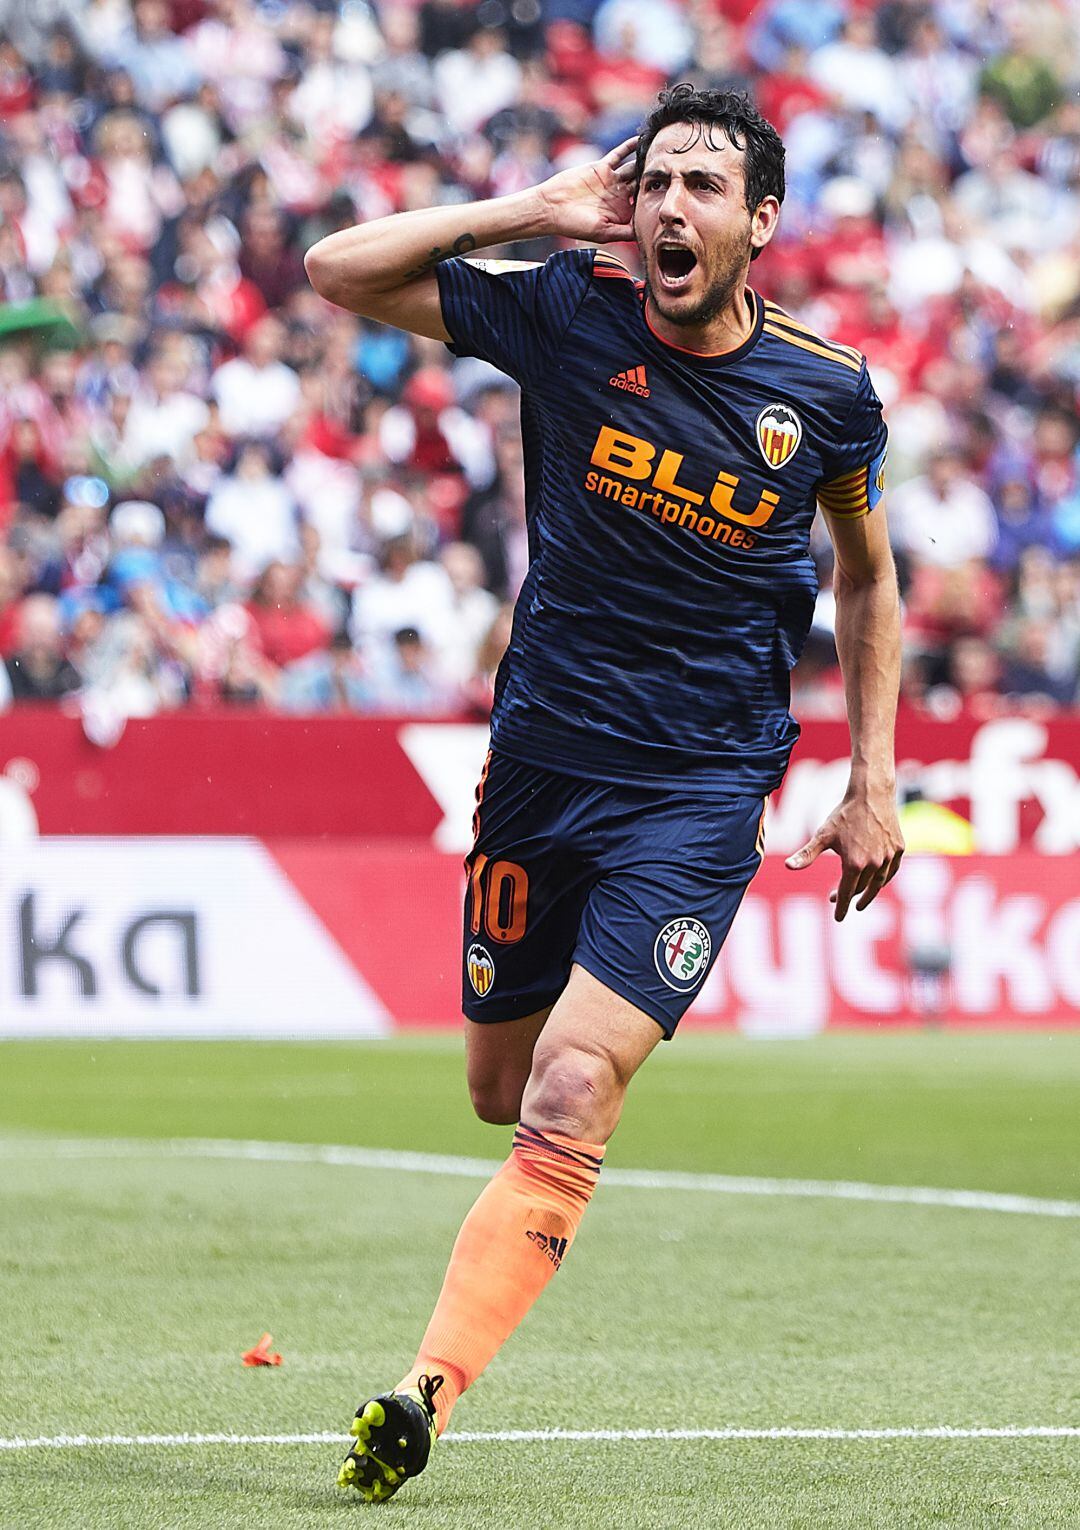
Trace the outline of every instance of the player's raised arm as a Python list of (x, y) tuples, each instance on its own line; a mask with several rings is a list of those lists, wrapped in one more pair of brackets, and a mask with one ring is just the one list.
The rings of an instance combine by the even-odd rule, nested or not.
[(327, 236), (308, 251), (304, 264), (313, 287), (324, 298), (355, 313), (442, 341), (452, 338), (444, 324), (434, 268), (446, 259), (517, 241), (554, 236), (603, 243), (632, 238), (630, 220), (636, 139), (627, 139), (599, 161), (564, 171), (528, 191), (477, 203), (412, 211), (382, 218)]

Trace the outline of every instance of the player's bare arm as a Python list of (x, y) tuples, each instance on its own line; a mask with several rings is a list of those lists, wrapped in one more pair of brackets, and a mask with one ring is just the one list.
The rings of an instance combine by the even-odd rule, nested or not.
[(541, 237), (562, 237), (601, 244), (633, 238), (630, 221), (636, 139), (631, 137), (598, 161), (565, 170), (528, 191), (463, 206), (438, 207), (387, 216), (328, 236), (309, 250), (304, 264), (313, 287), (323, 298), (360, 315), (444, 342), (451, 338), (443, 321), (435, 269), (444, 260), (483, 249)]
[(811, 864), (824, 850), (833, 849), (841, 858), (841, 879), (832, 896), (837, 921), (843, 920), (854, 897), (857, 911), (865, 908), (898, 870), (904, 849), (895, 796), (894, 726), (899, 685), (901, 645), (898, 589), (882, 504), (873, 513), (848, 521), (825, 517), (835, 549), (836, 643), (842, 670), (851, 737), (852, 769), (844, 799), (805, 845), (787, 860), (788, 867), (799, 870)]

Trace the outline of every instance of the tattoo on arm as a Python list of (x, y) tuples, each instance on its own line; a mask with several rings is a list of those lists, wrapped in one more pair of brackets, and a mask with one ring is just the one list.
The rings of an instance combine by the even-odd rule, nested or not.
[(425, 258), (418, 266), (404, 274), (404, 280), (411, 280), (425, 275), (446, 259), (467, 254), (477, 247), (476, 237), (470, 233), (464, 233), (455, 240), (450, 248), (445, 250), (440, 247), (433, 247)]

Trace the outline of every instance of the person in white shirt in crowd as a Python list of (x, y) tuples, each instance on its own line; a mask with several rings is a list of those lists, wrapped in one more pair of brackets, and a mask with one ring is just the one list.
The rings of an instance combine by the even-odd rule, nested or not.
[(1065, 242), (1077, 231), (1078, 213), (1074, 199), (1057, 196), (1048, 182), (1022, 168), (1018, 146), (1014, 143), (1003, 147), (986, 163), (963, 174), (953, 188), (955, 207), (969, 237), (981, 236), (992, 243), (1009, 249), (1037, 253)]
[(272, 561), (295, 562), (300, 553), (297, 506), (285, 482), (273, 472), (270, 448), (261, 441), (251, 440), (241, 446), (232, 472), (222, 478), (214, 488), (206, 507), (205, 524), (208, 532), (232, 543), (235, 570), (242, 580), (250, 582)]
[(322, 12), (311, 17), (305, 64), (301, 79), (289, 98), (288, 110), (292, 119), (301, 125), (308, 137), (320, 144), (354, 138), (372, 117), (373, 93), (370, 71), (361, 63), (341, 57), (337, 47), (337, 14)]
[(121, 449), (126, 462), (137, 468), (159, 457), (168, 457), (179, 467), (185, 467), (194, 457), (194, 437), (207, 426), (210, 416), (208, 404), (186, 388), (191, 362), (191, 343), (188, 337), (176, 335), (161, 340), (145, 372), (146, 381), (133, 398), (125, 420)]
[(325, 575), (322, 562), (322, 545), (319, 531), (315, 525), (302, 519), (299, 526), (302, 578), (297, 594), (302, 603), (319, 617), (329, 631), (334, 632), (342, 627), (348, 616), (348, 601), (341, 586)]
[(940, 446), (930, 454), (924, 473), (898, 486), (890, 496), (890, 517), (894, 545), (903, 549), (915, 563), (954, 569), (973, 560), (987, 560), (995, 545), (997, 530), (993, 507), (989, 497), (966, 470), (962, 454), (951, 446)]
[(198, 86), (201, 76), (191, 45), (185, 37), (177, 35), (170, 27), (168, 5), (162, 0), (135, 0), (131, 28), (109, 55), (108, 62), (124, 69), (132, 79), (139, 104), (154, 114), (158, 114), (177, 99), (191, 94)]
[(939, 23), (932, 14), (923, 14), (914, 27), (910, 48), (897, 64), (900, 84), (911, 105), (913, 119), (922, 133), (928, 124), (936, 135), (939, 147), (947, 146), (949, 137), (959, 131), (969, 114), (974, 88), (976, 65), (973, 58), (948, 45)]
[(274, 436), (298, 406), (301, 394), (300, 381), (295, 371), (281, 359), (286, 333), (280, 321), (268, 314), (249, 329), (244, 339), (242, 354), (224, 363), (213, 374), (211, 390), (220, 407), (222, 428), (231, 436)]
[(454, 594), (449, 575), (438, 563), (420, 557), (415, 531), (408, 530), (387, 541), (381, 551), (379, 572), (357, 590), (353, 598), (351, 628), (354, 641), (380, 662), (387, 657), (395, 633), (405, 628), (416, 628), (425, 643), (438, 650), (444, 647), (453, 629), (454, 615)]
[(810, 78), (846, 109), (868, 112), (888, 131), (899, 131), (909, 118), (911, 107), (899, 76), (897, 63), (877, 45), (876, 21), (872, 11), (856, 11), (846, 22), (840, 39), (827, 44), (812, 55), (809, 68)]
[(372, 67), (372, 80), (375, 90), (383, 93), (392, 92), (404, 97), (412, 107), (428, 107), (432, 104), (433, 90), (431, 64), (418, 49), (419, 27), (416, 12), (410, 6), (395, 4), (380, 10), (384, 47), (383, 54)]
[(594, 35), (597, 48), (602, 53), (618, 55), (627, 36), (633, 37), (630, 52), (636, 61), (669, 75), (674, 74), (691, 60), (695, 46), (694, 32), (686, 8), (669, 0), (603, 0), (594, 17)]
[(105, 223), (123, 249), (149, 252), (158, 241), (168, 220), (180, 214), (184, 207), (184, 193), (172, 172), (165, 164), (155, 164), (152, 146), (144, 123), (135, 112), (113, 111), (100, 120), (94, 134), (94, 142), (105, 190), (101, 211)]
[(9, 164), (16, 163), (26, 198), (26, 211), (20, 222), (20, 231), (26, 246), (23, 256), (33, 272), (39, 273), (47, 271), (71, 225), (73, 213), (72, 203), (61, 165), (46, 138), (40, 113), (27, 112), (4, 121), (5, 157)]
[(164, 660), (152, 628), (142, 616), (131, 610), (120, 613), (104, 626), (87, 659), (87, 669), (90, 682), (83, 701), (87, 711), (99, 726), (107, 720), (147, 717), (182, 704), (184, 693), (177, 666)]
[(474, 132), (498, 111), (508, 106), (518, 98), (521, 78), (521, 65), (507, 50), (506, 34), (498, 28), (478, 27), (465, 48), (447, 51), (438, 58), (433, 69), (437, 103), (452, 129), (460, 134)]
[(224, 143), (217, 92), (211, 84), (204, 84), (192, 99), (182, 99), (164, 113), (160, 124), (163, 146), (169, 162), (181, 181), (188, 181), (216, 165)]
[(204, 78), (218, 84), (227, 123), (234, 132), (243, 132), (265, 117), (270, 107), (272, 83), (284, 75), (286, 67), (285, 52), (267, 21), (249, 0), (210, 0), (208, 15), (188, 32), (197, 64)]
[(463, 686), (475, 673), (478, 653), (497, 615), (499, 603), (495, 596), (484, 587), (484, 564), (478, 548), (460, 540), (442, 548), (439, 560), (449, 579), (452, 591), (451, 622), (440, 658), (446, 678)]

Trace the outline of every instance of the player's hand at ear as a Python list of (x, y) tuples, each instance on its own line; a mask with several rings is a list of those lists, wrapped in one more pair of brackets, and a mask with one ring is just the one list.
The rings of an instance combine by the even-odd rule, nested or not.
[(829, 899), (835, 906), (835, 920), (843, 920), (853, 899), (857, 897), (856, 910), (863, 910), (893, 877), (899, 868), (904, 849), (893, 792), (884, 789), (874, 791), (851, 791), (805, 845), (785, 860), (789, 869), (800, 870), (810, 866), (825, 850), (833, 850), (841, 858), (841, 880)]
[(552, 222), (552, 233), (562, 237), (603, 242), (630, 241), (634, 237), (631, 227), (635, 160), (637, 137), (622, 142), (600, 160), (562, 171), (541, 184), (538, 190), (549, 210)]

